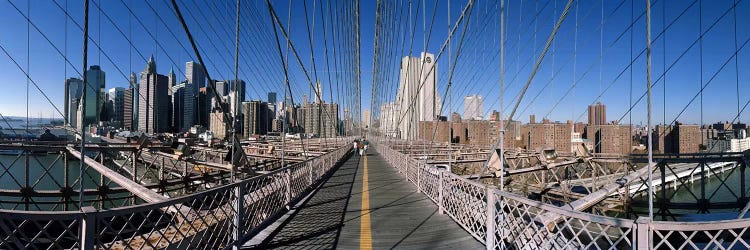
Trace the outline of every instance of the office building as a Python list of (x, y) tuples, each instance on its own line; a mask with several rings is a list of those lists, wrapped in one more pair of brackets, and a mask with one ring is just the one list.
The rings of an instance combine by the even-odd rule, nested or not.
[(277, 93), (275, 92), (268, 92), (267, 97), (267, 102), (270, 103), (276, 103), (277, 101)]
[(435, 120), (440, 110), (440, 97), (438, 96), (436, 82), (437, 67), (433, 54), (422, 52), (420, 57), (407, 56), (402, 58), (400, 69), (400, 78), (399, 89), (397, 93), (396, 102), (398, 106), (400, 121), (396, 125), (399, 131), (398, 137), (402, 139), (416, 139), (418, 136), (418, 121), (430, 121)]
[(583, 137), (592, 142), (594, 148), (589, 148), (595, 153), (626, 155), (631, 153), (632, 149), (631, 126), (629, 125), (604, 124), (602, 125), (589, 125), (585, 127), (585, 132)]
[(156, 65), (152, 56), (149, 60), (146, 68), (140, 75), (139, 81), (138, 112), (138, 130), (144, 133), (158, 133), (167, 132), (170, 126), (169, 125), (168, 113), (170, 112), (170, 100), (168, 94), (168, 77), (156, 73)]
[(210, 118), (210, 130), (213, 134), (215, 139), (216, 138), (221, 140), (225, 139), (228, 133), (228, 129), (224, 121), (224, 114), (222, 111), (216, 110), (209, 114)]
[(86, 76), (86, 82), (82, 92), (85, 92), (83, 99), (79, 103), (79, 116), (77, 117), (79, 121), (77, 124), (79, 130), (82, 130), (89, 125), (98, 123), (102, 118), (103, 112), (106, 116), (105, 103), (105, 82), (106, 76), (104, 71), (97, 65), (93, 65), (85, 72)]
[(251, 101), (242, 103), (242, 111), (244, 115), (243, 128), (243, 138), (247, 138), (253, 135), (262, 135), (266, 134), (269, 130), (270, 118), (268, 115), (268, 104), (264, 102), (257, 100), (253, 100)]
[(483, 97), (479, 95), (470, 95), (465, 97), (464, 98), (464, 111), (463, 118), (469, 120), (482, 120), (483, 110)]
[(80, 100), (83, 87), (83, 83), (81, 79), (72, 77), (73, 78), (66, 79), (65, 83), (64, 96), (64, 111), (65, 121), (70, 127), (76, 127), (77, 117), (77, 112), (79, 100)]
[(124, 110), (125, 102), (124, 93), (125, 89), (120, 87), (116, 87), (108, 90), (107, 93), (107, 105), (109, 117), (109, 121), (117, 128), (124, 128)]
[(602, 125), (607, 124), (606, 113), (606, 105), (602, 104), (598, 102), (594, 105), (589, 105), (588, 108), (588, 124), (591, 125)]
[(127, 131), (133, 131), (138, 127), (134, 125), (134, 96), (133, 98), (135, 88), (128, 88), (123, 91), (123, 128)]
[(331, 137), (335, 137), (339, 126), (338, 123), (338, 104), (334, 103), (313, 103), (302, 106), (298, 112), (300, 112), (302, 117), (302, 128), (306, 134), (311, 134), (320, 138)]

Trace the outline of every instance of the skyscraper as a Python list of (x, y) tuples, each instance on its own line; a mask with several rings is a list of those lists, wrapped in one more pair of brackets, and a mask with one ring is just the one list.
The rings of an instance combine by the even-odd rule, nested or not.
[(433, 54), (422, 52), (420, 58), (409, 56), (403, 57), (401, 62), (400, 75), (400, 82), (396, 100), (400, 113), (394, 121), (399, 130), (399, 137), (403, 139), (416, 139), (418, 135), (418, 121), (431, 121), (435, 119), (440, 109), (440, 98), (438, 95), (436, 87), (436, 77), (437, 67)]
[(192, 90), (192, 86), (186, 86), (188, 81), (184, 81), (179, 84), (173, 86), (171, 90), (172, 94), (171, 98), (172, 106), (172, 112), (173, 114), (172, 119), (170, 122), (172, 128), (176, 131), (183, 131), (189, 129), (190, 125), (187, 125), (186, 120), (192, 121), (192, 112), (187, 110), (185, 106), (186, 103), (191, 102), (193, 98), (186, 95), (186, 93)]
[(588, 108), (588, 124), (591, 125), (603, 125), (607, 124), (606, 115), (606, 105), (604, 105), (599, 102), (598, 102), (594, 105), (589, 105)]
[(175, 74), (173, 68), (170, 68), (170, 71), (167, 76), (168, 78), (168, 95), (170, 96), (173, 94), (172, 89), (176, 84), (177, 86), (177, 79)]
[(243, 128), (243, 137), (246, 138), (252, 135), (259, 134), (266, 134), (270, 128), (268, 127), (270, 118), (268, 115), (268, 104), (257, 100), (246, 102), (242, 102), (242, 111), (244, 115)]
[(135, 72), (131, 72), (130, 77), (130, 87), (132, 90), (132, 99), (131, 97), (132, 108), (131, 113), (132, 111), (131, 124), (130, 131), (134, 131), (138, 129), (138, 121), (139, 103), (138, 105), (139, 99), (139, 83), (138, 78)]
[(76, 127), (78, 102), (81, 97), (82, 87), (82, 83), (83, 84), (81, 79), (72, 77), (73, 78), (66, 79), (65, 83), (64, 96), (64, 110), (65, 122), (69, 124), (72, 127)]
[(116, 127), (121, 128), (124, 126), (124, 105), (125, 107), (124, 98), (124, 93), (125, 89), (120, 87), (116, 87), (108, 90), (107, 95), (107, 104), (109, 119)]
[(200, 88), (206, 86), (206, 77), (204, 69), (202, 65), (196, 62), (190, 61), (186, 63), (186, 79), (189, 84), (193, 84), (194, 92), (198, 92)]
[(135, 89), (133, 88), (129, 88), (124, 90), (123, 97), (123, 128), (128, 131), (132, 131), (137, 127), (134, 124), (134, 113), (138, 113), (134, 111), (134, 104), (133, 100), (134, 100), (133, 94)]
[(277, 93), (275, 92), (268, 92), (267, 97), (268, 95), (267, 100), (268, 103), (274, 103), (274, 105), (277, 101)]
[(481, 120), (483, 112), (483, 97), (479, 95), (470, 95), (465, 97), (464, 98), (464, 111), (463, 118), (470, 120)]
[(82, 122), (77, 125), (80, 130), (89, 125), (98, 123), (103, 117), (101, 117), (105, 104), (105, 72), (97, 65), (93, 65), (85, 72), (86, 76), (86, 82), (84, 87), (85, 95), (84, 100), (81, 101), (79, 105), (79, 109), (85, 106), (85, 108), (81, 113), (81, 117), (77, 118)]
[(323, 103), (323, 93), (321, 84), (318, 80), (316, 83), (315, 96), (316, 103)]
[(139, 104), (138, 117), (138, 130), (145, 133), (157, 133), (166, 132), (169, 127), (168, 114), (169, 110), (168, 81), (168, 77), (156, 73), (156, 65), (152, 56), (149, 60), (146, 68), (140, 75), (138, 100)]

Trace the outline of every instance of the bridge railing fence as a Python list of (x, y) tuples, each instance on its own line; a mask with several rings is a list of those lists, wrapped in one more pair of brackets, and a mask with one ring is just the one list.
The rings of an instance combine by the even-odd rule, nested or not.
[(281, 214), (317, 183), (351, 152), (350, 139), (341, 139), (340, 147), (323, 155), (238, 182), (180, 197), (166, 199), (162, 201), (97, 211), (94, 207), (85, 207), (80, 211), (34, 211), (0, 210), (0, 249), (165, 249), (226, 249), (242, 245), (248, 238), (257, 233)]
[(750, 219), (718, 220), (707, 222), (686, 222), (652, 221), (645, 217), (641, 217), (635, 220), (611, 217), (573, 210), (566, 207), (559, 207), (500, 190), (496, 187), (468, 179), (433, 166), (424, 166), (420, 160), (414, 159), (394, 149), (400, 146), (385, 140), (376, 140), (376, 148), (384, 159), (417, 186), (418, 190), (422, 192), (437, 204), (441, 213), (445, 213), (475, 238), (486, 245), (488, 249), (745, 249), (750, 248)]

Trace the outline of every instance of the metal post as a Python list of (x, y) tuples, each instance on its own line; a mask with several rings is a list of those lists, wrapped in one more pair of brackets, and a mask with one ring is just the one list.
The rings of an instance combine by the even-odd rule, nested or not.
[(651, 240), (650, 229), (651, 219), (647, 217), (640, 217), (635, 221), (636, 231), (636, 238), (635, 245), (634, 249), (642, 250), (646, 250), (651, 249), (651, 244), (652, 246)]
[(495, 198), (493, 188), (490, 186), (486, 186), (486, 197), (487, 202), (486, 213), (486, 228), (485, 243), (486, 249), (491, 250), (495, 250), (495, 225), (496, 227), (495, 218), (495, 210), (496, 208), (495, 203)]
[(741, 188), (740, 197), (743, 203), (747, 203), (746, 186), (746, 178), (745, 174), (747, 165), (743, 162), (739, 162), (740, 171), (740, 184)]
[(163, 170), (165, 163), (165, 159), (166, 158), (162, 157), (161, 158), (162, 161), (160, 166), (159, 167), (159, 172), (158, 176), (159, 180), (160, 181), (164, 180), (164, 168)]
[(285, 196), (286, 194), (286, 203), (288, 206), (291, 201), (291, 171), (288, 169), (284, 171), (285, 184), (286, 190)]
[[(59, 152), (63, 154), (64, 163), (63, 161), (64, 167), (64, 176), (63, 185), (65, 190), (69, 190), (69, 163), (68, 156), (66, 151), (61, 151)], [(66, 211), (69, 210), (69, 203), (71, 199), (70, 194), (72, 193), (67, 193), (64, 197), (65, 201), (63, 205), (63, 206)]]
[(244, 227), (243, 218), (244, 220), (244, 191), (243, 187), (244, 183), (239, 183), (234, 189), (235, 198), (233, 202), (233, 206), (235, 212), (233, 220), (233, 226), (232, 239), (234, 243), (233, 245), (233, 249), (236, 250), (240, 249), (244, 242), (242, 240), (243, 235), (242, 231)]
[(444, 195), (444, 183), (443, 185), (444, 179), (444, 172), (443, 170), (439, 170), (438, 175), (439, 173), (438, 193), (438, 200), (439, 214), (444, 214), (444, 203), (443, 199)]
[(83, 212), (83, 216), (81, 217), (80, 232), (81, 232), (80, 239), (80, 249), (94, 249), (94, 240), (96, 236), (95, 234), (96, 218), (96, 208), (89, 206), (85, 207), (82, 207), (81, 210)]
[(423, 169), (424, 166), (420, 165), (420, 163), (417, 163), (417, 192), (420, 193), (422, 192), (421, 179), (421, 173)]
[[(138, 182), (137, 177), (138, 176), (137, 171), (137, 165), (136, 161), (137, 157), (137, 151), (133, 151), (131, 156), (132, 176), (132, 180), (137, 183)], [(137, 196), (134, 195), (131, 201), (131, 205), (135, 205), (137, 201)]]

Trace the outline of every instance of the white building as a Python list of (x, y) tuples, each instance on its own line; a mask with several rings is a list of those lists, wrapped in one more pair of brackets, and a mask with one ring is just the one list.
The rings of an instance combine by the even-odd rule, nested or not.
[(463, 118), (469, 120), (482, 120), (483, 108), (483, 97), (479, 95), (470, 95), (465, 97), (464, 98), (464, 111)]
[(389, 102), (381, 105), (380, 110), (380, 133), (385, 136), (398, 137), (399, 131), (396, 125), (397, 119), (398, 114), (400, 114), (399, 105)]
[(750, 149), (750, 138), (746, 138), (742, 139), (731, 139), (730, 144), (730, 152), (743, 152), (746, 150)]
[(431, 121), (435, 119), (440, 111), (440, 98), (437, 92), (437, 83), (436, 79), (437, 67), (433, 54), (422, 52), (420, 57), (407, 56), (402, 58), (400, 73), (400, 84), (395, 103), (400, 111), (395, 119), (395, 126), (398, 127), (399, 137), (403, 139), (416, 139), (418, 135), (418, 121)]

